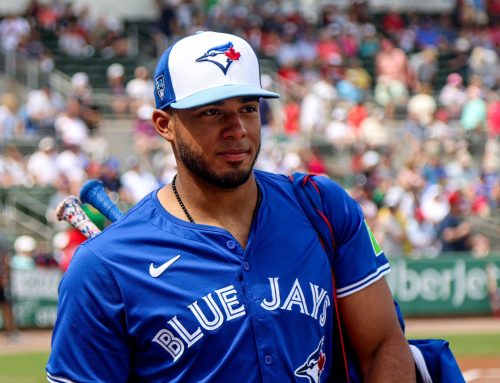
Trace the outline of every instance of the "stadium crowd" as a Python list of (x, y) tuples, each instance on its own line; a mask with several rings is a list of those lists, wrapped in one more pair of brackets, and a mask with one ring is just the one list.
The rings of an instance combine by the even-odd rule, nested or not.
[[(262, 81), (282, 94), (281, 101), (261, 102), (263, 141), (257, 168), (280, 172), (306, 171), (330, 176), (342, 183), (362, 206), (367, 220), (388, 256), (431, 257), (447, 253), (464, 252), (480, 257), (490, 254), (489, 243), (469, 219), (498, 217), (500, 199), (499, 156), (500, 113), (498, 52), (500, 47), (500, 1), (473, 2), (464, 0), (448, 13), (428, 14), (388, 12), (373, 15), (364, 1), (354, 1), (345, 9), (326, 4), (318, 13), (300, 11), (275, 1), (259, 1), (244, 5), (237, 2), (208, 4), (195, 1), (158, 3), (158, 20), (151, 25), (151, 36), (159, 50), (167, 43), (200, 29), (210, 29), (242, 35), (250, 41), (264, 62)], [(77, 194), (88, 178), (99, 178), (124, 208), (131, 206), (156, 187), (170, 181), (175, 173), (175, 163), (167, 145), (159, 140), (151, 124), (153, 85), (148, 62), (137, 68), (133, 79), (125, 81), (123, 66), (116, 62), (106, 71), (114, 114), (132, 113), (135, 120), (133, 139), (135, 152), (122, 161), (109, 155), (112, 143), (103, 138), (101, 112), (93, 97), (92, 85), (84, 69), (71, 77), (71, 94), (66, 100), (50, 87), (30, 90), (25, 97), (5, 92), (0, 92), (0, 187), (6, 189), (16, 186), (53, 188), (54, 192), (47, 210), (47, 219), (59, 228), (54, 212), (55, 206), (68, 194)], [(41, 5), (34, 0), (24, 15), (9, 15), (0, 20), (0, 41), (4, 52), (16, 52), (39, 62), (48, 72), (54, 68), (52, 55), (36, 32), (47, 28), (57, 33), (59, 54), (90, 57), (97, 55), (120, 57), (129, 54), (127, 37), (117, 21), (103, 18), (92, 20), (87, 9), (75, 10), (70, 2)], [(24, 135), (42, 138), (32, 153), (22, 154), (14, 138)]]

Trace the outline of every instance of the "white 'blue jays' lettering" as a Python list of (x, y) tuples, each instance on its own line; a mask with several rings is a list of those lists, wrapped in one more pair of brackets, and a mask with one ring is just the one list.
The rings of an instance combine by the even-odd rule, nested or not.
[[(158, 344), (172, 356), (174, 363), (181, 357), (186, 347), (190, 348), (204, 336), (202, 328), (207, 331), (216, 331), (223, 323), (237, 318), (246, 315), (245, 306), (238, 301), (237, 292), (233, 284), (214, 291), (220, 302), (220, 307), (210, 293), (202, 297), (209, 312), (205, 313), (201, 308), (198, 301), (191, 303), (188, 307), (196, 319), (199, 325), (194, 329), (188, 330), (175, 316), (167, 322), (178, 335), (178, 338), (170, 330), (163, 328), (154, 336), (153, 341)], [(312, 310), (309, 310), (302, 287), (298, 279), (295, 280), (289, 292), (281, 305), (279, 277), (268, 278), (271, 292), (271, 300), (262, 299), (260, 306), (264, 309), (270, 311), (278, 310), (293, 311), (295, 306), (302, 314), (318, 319), (319, 310), (322, 304), (322, 313), (319, 318), (319, 324), (324, 327), (327, 317), (327, 309), (330, 305), (330, 300), (326, 291), (313, 283), (309, 282), (312, 299)]]

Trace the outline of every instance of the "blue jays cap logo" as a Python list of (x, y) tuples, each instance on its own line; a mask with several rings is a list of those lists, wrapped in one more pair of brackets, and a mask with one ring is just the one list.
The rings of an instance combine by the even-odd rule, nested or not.
[(320, 341), (318, 346), (314, 352), (310, 354), (305, 363), (295, 370), (295, 374), (297, 377), (306, 378), (309, 380), (309, 383), (320, 383), (320, 377), (324, 369), (326, 361), (326, 356), (322, 349), (324, 341), (324, 336)]
[(163, 100), (165, 92), (165, 84), (164, 77), (163, 75), (159, 75), (155, 80), (156, 91), (159, 97), (159, 98)]
[(239, 60), (241, 54), (234, 49), (232, 41), (226, 44), (222, 45), (211, 48), (206, 51), (203, 55), (196, 59), (196, 62), (210, 62), (216, 65), (220, 68), (225, 76), (227, 72), (230, 65), (235, 61)]

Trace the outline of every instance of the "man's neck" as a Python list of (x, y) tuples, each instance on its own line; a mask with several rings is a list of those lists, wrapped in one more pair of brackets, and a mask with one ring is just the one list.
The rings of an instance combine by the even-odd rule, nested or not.
[[(223, 228), (229, 231), (240, 243), (244, 248), (246, 244), (258, 197), (258, 188), (253, 173), (245, 183), (237, 187), (228, 189), (218, 187), (188, 176), (183, 176), (182, 172), (177, 177), (175, 185), (179, 197), (185, 209), (192, 218), (194, 223), (214, 226)], [(187, 221), (187, 215), (176, 197), (171, 184), (167, 185), (158, 193), (158, 197), (165, 209), (178, 218)]]

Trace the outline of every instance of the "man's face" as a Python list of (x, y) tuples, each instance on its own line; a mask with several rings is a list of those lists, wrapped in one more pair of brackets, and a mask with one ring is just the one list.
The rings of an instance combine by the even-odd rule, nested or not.
[(260, 148), (260, 120), (258, 98), (233, 98), (201, 107), (185, 110), (176, 110), (173, 114), (173, 136), (172, 145), (177, 153), (178, 161), (178, 167), (184, 167), (193, 175), (208, 183), (218, 187), (230, 189), (241, 185), (249, 179)]

